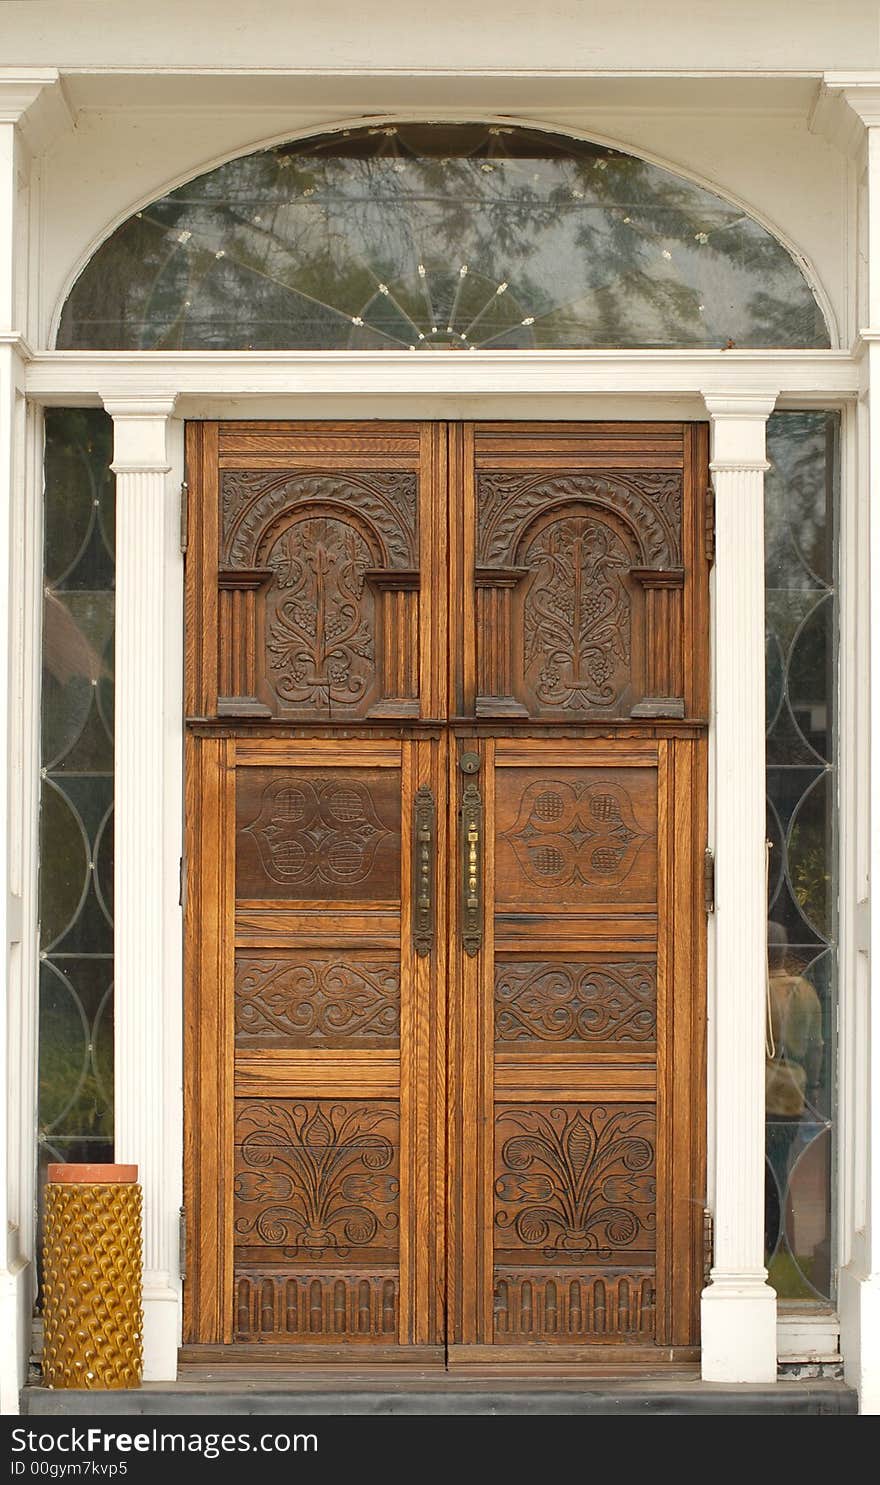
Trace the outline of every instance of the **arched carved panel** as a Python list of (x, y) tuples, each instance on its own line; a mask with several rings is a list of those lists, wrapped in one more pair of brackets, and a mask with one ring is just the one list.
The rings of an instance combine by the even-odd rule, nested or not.
[(542, 475), (531, 473), (500, 473), (493, 471), (478, 475), (478, 517), (477, 560), (479, 565), (501, 565), (516, 548), (526, 527), (541, 513), (578, 503), (612, 512), (630, 528), (640, 551), (640, 564), (649, 567), (675, 567), (681, 564), (681, 518), (682, 478), (677, 471), (634, 471), (609, 475), (590, 472)]
[(632, 670), (632, 598), (627, 577), (632, 563), (627, 546), (608, 524), (586, 512), (559, 515), (524, 540), (521, 562), (530, 575), (524, 580), (521, 610), (523, 667), (522, 680), (536, 710), (566, 710), (574, 712), (616, 706), (630, 682)]
[(418, 710), (418, 659), (417, 646), (419, 591), (416, 475), (408, 471), (305, 473), (232, 469), (222, 471), (220, 525), (220, 711), (227, 714), (252, 713), (289, 717), (354, 719), (372, 714), (409, 715)]
[(477, 714), (577, 719), (639, 715), (681, 715), (682, 476), (678, 470), (589, 471), (541, 473), (478, 471), (476, 556)]
[(323, 515), (305, 516), (282, 528), (267, 551), (266, 562), (273, 575), (266, 592), (266, 642), (267, 680), (279, 706), (322, 711), (357, 708), (372, 699), (377, 683), (376, 598), (365, 577), (377, 564), (366, 539), (351, 522)]

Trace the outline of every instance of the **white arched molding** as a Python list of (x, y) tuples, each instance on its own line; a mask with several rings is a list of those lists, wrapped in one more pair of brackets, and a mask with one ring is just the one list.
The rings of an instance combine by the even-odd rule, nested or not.
[[(715, 195), (737, 209), (771, 235), (793, 258), (816, 300), (829, 331), (831, 348), (841, 346), (840, 328), (830, 294), (818, 270), (798, 242), (776, 217), (736, 192), (724, 182), (669, 155), (596, 128), (583, 129), (564, 116), (560, 122), (550, 112), (540, 115), (449, 107), (439, 103), (425, 115), (429, 122), (487, 123), (534, 130), (581, 143), (598, 145), (642, 161)], [(407, 108), (373, 114), (340, 112), (332, 121), (321, 115), (293, 131), (290, 126), (257, 139), (250, 137), (234, 147), (204, 156), (127, 201), (99, 225), (68, 266), (57, 299), (52, 303), (44, 340), (36, 342), (54, 348), (65, 304), (78, 278), (105, 242), (131, 218), (169, 194), (228, 163), (284, 145), (307, 145), (309, 140), (369, 126), (378, 128), (411, 122), (422, 116), (419, 109)]]
[(709, 1283), (701, 1298), (703, 1380), (731, 1383), (767, 1383), (776, 1379), (776, 1294), (768, 1284), (764, 1258), (764, 1097), (766, 978), (764, 612), (764, 474), (766, 470), (766, 424), (776, 397), (744, 393), (704, 398), (711, 423), (711, 470), (715, 493), (715, 559), (712, 602), (713, 783), (716, 904), (714, 923), (714, 997), (710, 1009), (710, 1044), (715, 1051), (710, 1077), (710, 1129), (715, 1137), (709, 1165), (714, 1177), (710, 1199), (714, 1215), (714, 1259)]
[(114, 424), (113, 471), (116, 477), (115, 887), (115, 1159), (137, 1164), (144, 1198), (144, 1380), (175, 1379), (180, 1328), (179, 1225), (182, 1162), (181, 971), (182, 936), (179, 897), (182, 779), (182, 568), (179, 509), (183, 449), (181, 424), (173, 419), (175, 396), (142, 397), (113, 394), (102, 398)]

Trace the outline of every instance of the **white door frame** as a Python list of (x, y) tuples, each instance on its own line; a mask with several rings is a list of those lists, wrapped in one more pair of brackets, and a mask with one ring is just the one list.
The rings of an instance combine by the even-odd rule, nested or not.
[[(754, 632), (763, 633), (763, 561), (752, 539), (760, 524), (764, 425), (773, 406), (843, 406), (854, 400), (862, 377), (858, 360), (842, 351), (765, 353), (701, 352), (471, 353), (429, 358), (395, 353), (209, 354), (39, 353), (25, 359), (24, 390), (41, 405), (102, 402), (114, 419), (118, 506), (117, 559), (118, 648), (133, 684), (119, 676), (116, 714), (117, 888), (117, 1157), (139, 1163), (147, 1200), (145, 1241), (146, 1379), (173, 1379), (181, 1320), (176, 1242), (182, 1163), (181, 911), (177, 899), (182, 817), (181, 751), (182, 560), (176, 547), (184, 417), (456, 417), (676, 419), (714, 423), (714, 481), (731, 521), (719, 520), (715, 570), (734, 574), (723, 590), (722, 633), (751, 613)], [(762, 1252), (764, 915), (753, 884), (762, 877), (764, 777), (763, 758), (763, 643), (752, 647), (748, 683), (741, 669), (736, 732), (724, 746), (739, 748), (743, 721), (751, 728), (752, 828), (745, 832), (741, 775), (733, 798), (722, 767), (710, 806), (721, 893), (717, 923), (710, 933), (709, 1202), (722, 1217), (713, 1283), (704, 1298), (704, 1374), (708, 1379), (745, 1382), (771, 1380), (776, 1370), (776, 1301), (765, 1281)], [(731, 1085), (724, 1014), (752, 1026), (750, 1052)], [(731, 961), (726, 948), (748, 920), (751, 975)], [(723, 1212), (748, 1214), (745, 1226), (733, 1236)], [(718, 726), (713, 714), (710, 745), (717, 763)], [(744, 501), (751, 508), (751, 528), (740, 525)], [(747, 561), (749, 602), (740, 602)], [(713, 582), (713, 609), (719, 602), (717, 575)]]

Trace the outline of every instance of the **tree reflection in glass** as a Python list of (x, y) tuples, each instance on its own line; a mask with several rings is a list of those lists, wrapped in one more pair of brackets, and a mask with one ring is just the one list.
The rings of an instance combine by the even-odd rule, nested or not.
[(810, 287), (791, 255), (764, 227), (718, 195), (643, 160), (602, 146), (512, 126), (403, 124), (348, 130), (247, 155), (202, 175), (134, 214), (98, 249), (69, 295), (60, 324), (58, 348), (444, 350), (615, 347), (825, 347), (829, 333)]

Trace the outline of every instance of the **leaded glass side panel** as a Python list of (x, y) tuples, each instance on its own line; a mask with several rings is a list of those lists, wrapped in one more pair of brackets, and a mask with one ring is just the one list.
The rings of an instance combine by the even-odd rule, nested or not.
[(835, 413), (782, 412), (769, 419), (765, 512), (766, 570), (766, 722), (767, 832), (769, 844), (767, 1053), (766, 1058), (766, 1247), (769, 1278), (782, 1299), (829, 1302), (834, 1294), (832, 1191), (837, 942), (836, 813), (837, 768), (836, 679), (837, 592), (835, 534), (839, 421)]
[(44, 564), (40, 843), (39, 1144), (40, 1184), (48, 1161), (105, 1161), (113, 1159), (113, 787), (114, 481), (111, 473), (112, 421), (102, 410), (50, 408), (45, 415)]

